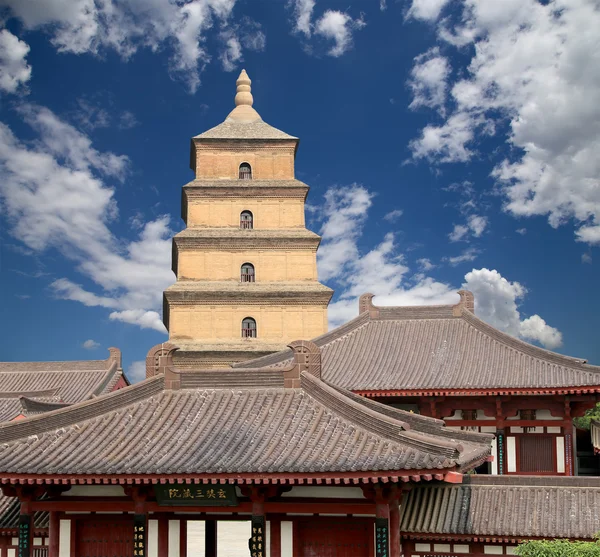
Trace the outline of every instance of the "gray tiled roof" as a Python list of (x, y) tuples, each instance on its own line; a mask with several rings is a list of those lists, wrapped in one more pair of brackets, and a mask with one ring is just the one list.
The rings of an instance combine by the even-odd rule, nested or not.
[(257, 139), (280, 140), (296, 140), (299, 139), (269, 125), (261, 119), (250, 122), (241, 122), (229, 119), (226, 119), (224, 122), (194, 137), (194, 139)]
[(46, 362), (0, 362), (0, 421), (6, 421), (26, 412), (26, 408), (21, 401), (22, 396), (32, 403), (38, 403), (36, 412), (41, 410), (40, 403), (63, 403), (72, 404), (86, 399), (92, 396), (108, 392), (112, 389), (122, 376), (116, 356), (112, 356), (105, 360)]
[(425, 418), (409, 423), (414, 418), (399, 410), (392, 416), (378, 403), (364, 405), (306, 373), (302, 373), (300, 388), (282, 388), (274, 371), (248, 370), (244, 371), (205, 371), (181, 373), (181, 389), (165, 390), (164, 375), (160, 375), (123, 390), (30, 419), (0, 425), (0, 471), (4, 474), (204, 474), (350, 472), (383, 471), (383, 475), (400, 475), (403, 470), (428, 469), (433, 474), (469, 466), (489, 456), (491, 436), (446, 430), (442, 421)]
[(435, 484), (423, 484), (414, 488), (403, 497), (401, 508), (401, 533), (416, 535), (420, 534), (437, 535), (442, 538), (446, 535), (460, 535), (478, 537), (523, 538), (532, 537), (561, 538), (592, 538), (600, 529), (600, 478), (583, 478), (515, 476), (467, 476), (461, 485)]
[[(459, 306), (384, 307), (364, 312), (352, 321), (312, 341), (322, 350), (322, 378), (328, 383), (356, 391), (408, 390), (415, 391), (428, 391), (458, 389), (510, 390), (515, 389), (545, 389), (579, 387), (600, 388), (600, 367), (586, 364), (583, 360), (567, 357), (531, 345), (499, 331), (479, 319), (471, 311)], [(291, 351), (286, 351), (234, 365), (238, 368), (257, 366), (282, 366), (291, 358)]]

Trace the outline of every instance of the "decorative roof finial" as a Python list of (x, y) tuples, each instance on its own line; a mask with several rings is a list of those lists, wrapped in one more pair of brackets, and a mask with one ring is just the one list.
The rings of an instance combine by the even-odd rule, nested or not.
[(236, 82), (237, 90), (235, 98), (235, 105), (238, 106), (242, 105), (253, 106), (253, 97), (251, 93), (251, 81), (245, 69), (242, 70)]
[(249, 123), (259, 121), (261, 120), (260, 116), (252, 106), (253, 104), (253, 97), (251, 93), (251, 81), (245, 70), (242, 70), (236, 82), (237, 90), (235, 98), (235, 107), (232, 112), (228, 115), (227, 120), (234, 121), (240, 123)]

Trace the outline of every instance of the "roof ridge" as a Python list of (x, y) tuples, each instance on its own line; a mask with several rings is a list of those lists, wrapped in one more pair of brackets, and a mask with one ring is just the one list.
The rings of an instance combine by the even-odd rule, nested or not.
[(59, 390), (59, 386), (54, 388), (44, 389), (36, 391), (28, 390), (30, 391), (8, 391), (0, 392), (0, 398), (20, 398), (24, 397), (31, 398), (45, 398), (49, 397), (56, 396)]
[(118, 373), (118, 366), (117, 362), (113, 362), (113, 363), (106, 372), (104, 376), (99, 383), (95, 386), (86, 394), (84, 398), (89, 398), (95, 395), (97, 396), (103, 393), (103, 392), (110, 383), (113, 378), (114, 380), (115, 373)]
[(600, 366), (587, 364), (587, 360), (564, 355), (539, 347), (517, 338), (499, 330), (479, 318), (474, 314), (463, 309), (460, 317), (470, 325), (487, 335), (496, 341), (518, 351), (522, 352), (527, 355), (561, 365), (565, 365), (582, 371), (586, 371), (594, 373), (600, 373)]
[(163, 391), (164, 387), (164, 375), (159, 375), (136, 384), (92, 399), (73, 404), (67, 407), (15, 422), (8, 422), (0, 423), (0, 442), (4, 443), (34, 434), (44, 433), (48, 431), (72, 425), (78, 422), (90, 419), (111, 411), (140, 401)]
[(364, 406), (320, 380), (305, 372), (301, 372), (301, 388), (330, 411), (373, 434), (383, 437), (394, 443), (405, 444), (417, 449), (439, 454), (456, 460), (463, 448), (460, 444), (438, 439), (433, 440), (431, 436), (419, 431), (410, 430), (410, 424), (396, 419)]
[(246, 368), (240, 371), (231, 369), (219, 370), (213, 369), (182, 371), (178, 374), (181, 380), (181, 389), (199, 389), (222, 390), (258, 388), (284, 388), (284, 380), (283, 373), (278, 370), (272, 370), (261, 368)]

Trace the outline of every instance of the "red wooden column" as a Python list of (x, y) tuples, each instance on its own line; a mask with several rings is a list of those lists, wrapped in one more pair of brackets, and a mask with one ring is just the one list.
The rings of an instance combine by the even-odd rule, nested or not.
[(390, 501), (389, 505), (390, 513), (389, 517), (390, 539), (390, 557), (401, 557), (400, 534), (400, 517), (399, 502), (398, 498), (395, 498)]
[(376, 500), (376, 518), (375, 541), (375, 557), (387, 557), (389, 554), (389, 528), (390, 508), (388, 502), (383, 500), (378, 496)]
[(169, 526), (168, 517), (165, 515), (161, 515), (158, 519), (158, 549), (157, 553), (158, 557), (168, 557), (169, 545)]
[[(146, 502), (148, 494), (146, 490), (142, 487), (134, 486), (130, 491), (134, 504), (134, 550), (137, 551), (137, 556), (146, 557), (148, 550), (148, 519)], [(72, 550), (71, 555), (75, 555)]]
[(266, 541), (266, 523), (264, 507), (265, 498), (265, 490), (254, 486), (251, 489), (250, 496), (252, 503), (251, 532), (250, 543), (250, 557), (257, 557), (265, 555)]
[(49, 516), (49, 540), (48, 557), (59, 557), (60, 529), (60, 517), (58, 511), (50, 511)]
[(272, 518), (270, 521), (270, 557), (281, 557), (281, 518)]
[(187, 519), (180, 519), (180, 557), (187, 557)]

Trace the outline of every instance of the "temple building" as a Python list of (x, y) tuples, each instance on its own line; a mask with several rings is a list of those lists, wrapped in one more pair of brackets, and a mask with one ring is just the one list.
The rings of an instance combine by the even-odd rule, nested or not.
[[(360, 298), (357, 318), (327, 333), (327, 307), (333, 291), (318, 282), (315, 258), (320, 239), (304, 227), (304, 202), (309, 187), (293, 178), (297, 139), (265, 124), (254, 109), (248, 76), (244, 70), (237, 81), (236, 107), (222, 124), (191, 139), (194, 180), (183, 188), (182, 214), (187, 226), (173, 241), (173, 267), (178, 281), (164, 292), (164, 317), (170, 340), (148, 350), (145, 381), (129, 386), (120, 369), (120, 353), (115, 348), (106, 362), (0, 363), (0, 533), (0, 557), (214, 557), (227, 555), (261, 557), (439, 557), (513, 555), (521, 540), (558, 537), (589, 541), (600, 528), (600, 476), (581, 477), (573, 420), (600, 401), (600, 367), (544, 350), (500, 332), (476, 317), (473, 294), (461, 290), (454, 305), (418, 307), (378, 307), (369, 293)], [(242, 544), (218, 533), (231, 532), (231, 525), (242, 525)], [(592, 445), (600, 451), (600, 423), (592, 422)], [(201, 523), (201, 548), (190, 533)]]
[[(475, 316), (473, 294), (461, 290), (459, 304), (446, 306), (378, 307), (372, 304), (373, 295), (365, 294), (360, 299), (359, 317), (315, 339), (323, 354), (323, 379), (329, 383), (377, 401), (445, 421), (450, 428), (495, 434), (492, 444), (493, 460), (479, 469), (478, 473), (574, 475), (578, 473), (573, 422), (600, 401), (600, 367), (589, 365), (583, 360), (564, 356), (536, 347), (495, 329)], [(289, 360), (291, 353), (283, 351), (248, 364), (276, 367)], [(241, 369), (247, 364), (241, 363), (234, 366)]]
[(236, 106), (224, 122), (192, 139), (190, 165), (196, 178), (183, 188), (182, 215), (187, 227), (173, 238), (173, 269), (178, 281), (164, 292), (163, 320), (169, 332), (169, 339), (180, 347), (176, 360), (181, 368), (218, 367), (281, 350), (294, 338), (313, 338), (327, 331), (327, 307), (333, 291), (317, 281), (316, 253), (321, 237), (306, 229), (304, 206), (309, 187), (295, 178), (294, 163), (299, 140), (265, 123), (254, 108), (249, 76), (243, 70), (237, 81)]

